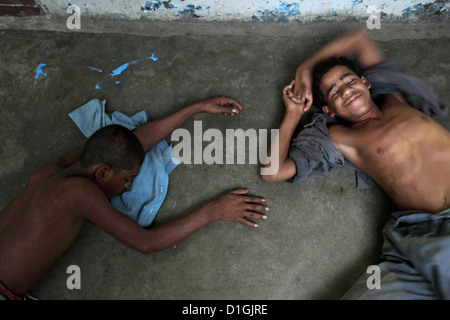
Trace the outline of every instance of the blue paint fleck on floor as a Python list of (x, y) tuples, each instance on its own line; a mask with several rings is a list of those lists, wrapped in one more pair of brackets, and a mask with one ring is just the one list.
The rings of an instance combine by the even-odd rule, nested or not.
[[(124, 71), (131, 65), (147, 60), (157, 61), (158, 59), (159, 58), (153, 52), (152, 55), (148, 57), (135, 60), (126, 63), (121, 65), (112, 71), (109, 75), (113, 78), (120, 75), (123, 71)], [(103, 73), (103, 70), (100, 69), (95, 67), (89, 66), (88, 68), (94, 71), (98, 72)], [(98, 83), (94, 88), (98, 90), (103, 88), (99, 85), (101, 85), (103, 81), (102, 79), (102, 81)], [(119, 81), (115, 81), (115, 84), (119, 84), (121, 82)], [(117, 59), (113, 59), (114, 62)]]
[(97, 68), (89, 66), (90, 69), (95, 71), (102, 72), (103, 72), (103, 71)]
[(43, 72), (43, 67), (47, 65), (45, 63), (41, 63), (37, 66), (34, 79), (39, 79), (40, 76), (46, 77), (47, 75), (47, 73)]
[(110, 75), (113, 77), (119, 75), (132, 64), (135, 64), (142, 61), (152, 59), (150, 60), (157, 61), (158, 57), (155, 56), (153, 52), (152, 56), (145, 58), (132, 61), (124, 64), (112, 71), (112, 72)]

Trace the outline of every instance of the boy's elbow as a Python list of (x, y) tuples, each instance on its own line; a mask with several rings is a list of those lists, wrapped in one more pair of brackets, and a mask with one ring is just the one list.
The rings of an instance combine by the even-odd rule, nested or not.
[(146, 247), (141, 247), (135, 248), (137, 251), (143, 254), (148, 255), (155, 253), (159, 251), (161, 251), (157, 249), (152, 246), (148, 246)]
[(263, 175), (262, 173), (261, 177), (264, 182), (274, 182), (273, 180), (273, 176), (271, 175)]
[(157, 252), (157, 250), (138, 250), (141, 254), (148, 255), (150, 255)]
[(270, 168), (264, 167), (266, 168), (261, 168), (260, 174), (263, 181), (271, 183), (289, 180), (290, 179), (294, 177), (296, 173), (296, 167), (294, 162), (291, 161), (287, 163), (280, 166), (275, 170), (271, 166)]
[(272, 183), (276, 182), (283, 181), (282, 177), (281, 177), (276, 173), (274, 174), (261, 174), (261, 177), (264, 182)]
[(139, 245), (131, 246), (135, 251), (136, 251), (142, 254), (149, 254), (153, 253), (150, 251), (152, 251), (150, 246), (143, 244), (137, 244)]
[(150, 230), (146, 230), (146, 235), (145, 237), (140, 239), (134, 243), (132, 244), (128, 244), (131, 248), (138, 252), (142, 254), (148, 255), (156, 252), (161, 250), (157, 247), (152, 239), (150, 239)]

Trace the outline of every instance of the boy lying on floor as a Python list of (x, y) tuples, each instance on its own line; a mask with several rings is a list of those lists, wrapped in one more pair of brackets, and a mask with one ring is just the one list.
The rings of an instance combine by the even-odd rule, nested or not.
[(113, 208), (108, 198), (126, 191), (138, 173), (146, 152), (195, 114), (205, 112), (213, 114), (220, 113), (235, 115), (243, 108), (235, 99), (224, 97), (218, 97), (208, 100), (200, 101), (166, 117), (141, 126), (133, 132), (121, 126), (115, 125), (106, 126), (94, 133), (86, 143), (81, 151), (73, 151), (37, 170), (29, 179), (23, 191), (0, 213), (0, 293), (8, 299), (23, 299), (32, 287), (76, 238), (85, 220), (89, 220), (127, 245), (143, 253), (152, 253), (168, 247), (183, 239), (211, 222), (219, 220), (240, 222), (251, 227), (258, 226), (249, 219), (265, 219), (266, 215), (256, 212), (269, 209), (261, 203), (266, 199), (256, 196), (249, 196), (247, 189), (234, 190), (209, 203), (198, 210), (180, 219), (148, 230), (141, 227), (133, 220)]
[[(279, 150), (279, 169), (276, 174), (261, 176), (268, 182), (289, 180), (297, 182), (306, 178), (328, 174), (336, 164), (351, 166), (371, 177), (391, 198), (400, 210), (414, 209), (434, 213), (450, 208), (450, 132), (429, 116), (445, 116), (436, 100), (434, 93), (420, 80), (399, 72), (392, 63), (387, 63), (373, 41), (362, 31), (339, 38), (327, 45), (297, 69), (295, 81), (285, 87), (283, 94), (287, 111), (279, 130), (279, 145), (272, 145), (271, 150)], [(294, 131), (304, 113), (313, 103), (324, 112), (316, 115), (312, 123), (306, 126), (297, 136), (293, 137)], [(364, 75), (352, 61), (340, 56), (355, 54), (360, 67), (365, 71)], [(338, 118), (330, 124), (325, 120)]]
[[(266, 181), (284, 181), (298, 182), (307, 178), (327, 175), (337, 164), (357, 169), (359, 185), (367, 186), (370, 181), (364, 174), (373, 179), (392, 199), (400, 211), (395, 213), (383, 230), (384, 241), (382, 253), (383, 262), (379, 265), (381, 284), (376, 290), (369, 290), (366, 284), (370, 275), (364, 274), (356, 284), (346, 295), (346, 299), (450, 299), (450, 132), (431, 118), (446, 115), (432, 90), (420, 80), (400, 72), (393, 63), (386, 63), (378, 48), (365, 32), (356, 32), (339, 38), (325, 46), (315, 55), (298, 67), (294, 81), (283, 89), (283, 97), (286, 108), (285, 116), (279, 130), (279, 145), (271, 145), (271, 153), (279, 151), (279, 172), (274, 175), (261, 177)], [(313, 104), (324, 112), (315, 115), (312, 122), (293, 138), (294, 131), (302, 116)], [(357, 62), (365, 72), (361, 73), (355, 64), (344, 56), (356, 55)]]

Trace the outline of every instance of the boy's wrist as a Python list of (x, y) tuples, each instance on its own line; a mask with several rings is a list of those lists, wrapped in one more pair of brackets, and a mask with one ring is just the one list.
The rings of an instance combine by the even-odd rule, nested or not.
[(306, 61), (299, 65), (298, 69), (297, 67), (297, 72), (300, 72), (311, 71), (311, 73), (314, 65), (314, 62), (310, 59)]
[(291, 119), (299, 121), (302, 116), (304, 113), (305, 112), (301, 109), (303, 108), (289, 108), (287, 109), (286, 110), (286, 117), (291, 118)]
[(198, 113), (202, 113), (206, 111), (204, 109), (204, 105), (199, 102), (197, 102), (192, 104), (187, 107), (186, 108), (192, 116)]
[(205, 219), (206, 223), (210, 223), (215, 221), (220, 220), (220, 217), (216, 210), (214, 208), (214, 204), (217, 199), (208, 203), (199, 209), (199, 214)]

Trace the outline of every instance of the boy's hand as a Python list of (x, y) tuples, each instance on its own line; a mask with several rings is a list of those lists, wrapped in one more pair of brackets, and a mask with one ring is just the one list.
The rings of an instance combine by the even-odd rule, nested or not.
[(208, 204), (205, 206), (216, 216), (216, 220), (231, 221), (239, 222), (251, 227), (256, 227), (259, 225), (254, 222), (246, 219), (262, 219), (264, 220), (268, 217), (264, 214), (254, 212), (259, 211), (265, 212), (270, 208), (260, 203), (265, 202), (264, 198), (257, 196), (248, 196), (249, 189), (238, 189), (229, 192)]
[(309, 110), (311, 104), (308, 105), (305, 98), (301, 99), (298, 99), (292, 91), (294, 87), (295, 81), (293, 81), (283, 89), (283, 100), (286, 107), (287, 111), (293, 111), (302, 114), (307, 111)]
[(295, 78), (295, 82), (294, 86), (292, 90), (294, 96), (293, 100), (298, 103), (305, 100), (306, 107), (309, 109), (312, 104), (313, 100), (312, 89), (312, 73), (311, 69), (306, 67), (300, 66), (296, 72)]
[(242, 110), (242, 106), (234, 99), (228, 97), (221, 96), (210, 99), (200, 101), (194, 104), (198, 108), (200, 112), (204, 112), (208, 113), (213, 114), (223, 113), (225, 116), (229, 114), (233, 116), (239, 113), (240, 110)]

